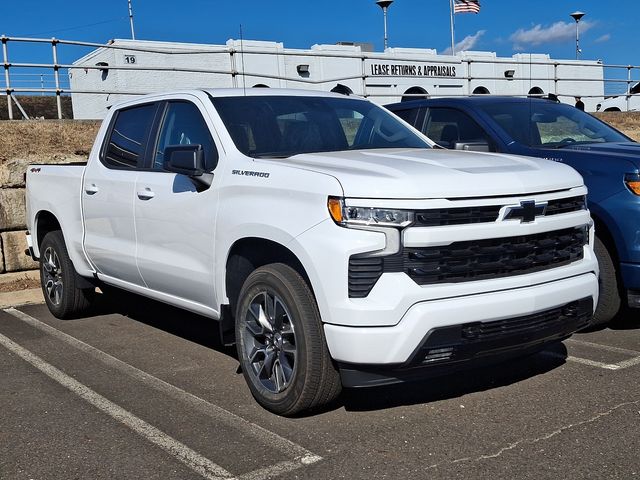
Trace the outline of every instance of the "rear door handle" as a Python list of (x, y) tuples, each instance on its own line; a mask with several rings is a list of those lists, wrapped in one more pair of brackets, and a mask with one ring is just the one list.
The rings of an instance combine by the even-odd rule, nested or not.
[(137, 194), (138, 198), (142, 200), (147, 200), (152, 199), (155, 195), (155, 193), (148, 187), (143, 190), (138, 191)]
[(87, 186), (85, 186), (85, 190), (86, 194), (91, 195), (93, 195), (99, 192), (99, 189), (96, 184), (91, 184)]

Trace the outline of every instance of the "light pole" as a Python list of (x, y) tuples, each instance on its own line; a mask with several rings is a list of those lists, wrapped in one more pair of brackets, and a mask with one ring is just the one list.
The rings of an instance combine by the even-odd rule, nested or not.
[(133, 17), (133, 12), (132, 7), (131, 0), (128, 0), (128, 9), (130, 22), (131, 34), (132, 40), (135, 40), (134, 24)]
[(577, 11), (569, 15), (575, 20), (576, 24), (576, 60), (578, 60), (580, 55), (581, 51), (579, 47), (579, 24), (580, 20), (584, 17), (585, 13), (580, 11)]
[(387, 15), (388, 7), (392, 4), (394, 0), (376, 0), (376, 4), (381, 7), (383, 11), (384, 25), (384, 49), (386, 50), (388, 47), (387, 23)]

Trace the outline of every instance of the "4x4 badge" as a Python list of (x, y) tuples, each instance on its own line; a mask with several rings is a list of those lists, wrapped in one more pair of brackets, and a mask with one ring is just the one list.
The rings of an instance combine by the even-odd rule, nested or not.
[(520, 219), (522, 223), (529, 223), (534, 221), (536, 217), (545, 215), (547, 204), (545, 203), (537, 204), (533, 200), (529, 201), (521, 201), (520, 206), (508, 207), (507, 211), (503, 219), (507, 220)]

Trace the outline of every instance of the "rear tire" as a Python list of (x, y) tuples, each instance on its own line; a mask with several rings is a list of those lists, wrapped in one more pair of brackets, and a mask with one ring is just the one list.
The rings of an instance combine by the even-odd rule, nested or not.
[(339, 374), (334, 366), (328, 350), (320, 317), (313, 294), (304, 279), (292, 268), (284, 264), (275, 263), (258, 268), (249, 275), (240, 292), (236, 313), (236, 342), (238, 354), (244, 377), (254, 398), (267, 410), (280, 415), (293, 415), (303, 411), (322, 406), (336, 399), (342, 389)]
[(46, 303), (51, 313), (56, 317), (62, 319), (75, 318), (86, 312), (91, 305), (95, 297), (95, 289), (82, 289), (77, 286), (77, 275), (68, 253), (61, 230), (57, 230), (46, 234), (40, 246), (40, 273), (42, 289)]
[(594, 245), (594, 249), (600, 270), (600, 274), (598, 282), (599, 288), (599, 299), (591, 326), (598, 326), (603, 325), (611, 321), (617, 314), (620, 310), (622, 302), (619, 290), (618, 277), (615, 265), (609, 252), (600, 239), (596, 235)]

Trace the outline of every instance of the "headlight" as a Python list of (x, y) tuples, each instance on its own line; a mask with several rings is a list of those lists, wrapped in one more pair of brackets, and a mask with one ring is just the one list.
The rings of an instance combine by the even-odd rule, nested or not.
[(405, 227), (413, 223), (414, 217), (413, 212), (405, 210), (379, 208), (375, 207), (355, 206), (346, 206), (343, 198), (333, 197), (329, 197), (328, 202), (328, 209), (333, 220), (338, 224), (342, 226), (365, 226), (388, 227), (395, 227), (400, 228)]
[(625, 183), (628, 189), (637, 195), (640, 195), (640, 174), (634, 173), (636, 174), (625, 174)]

